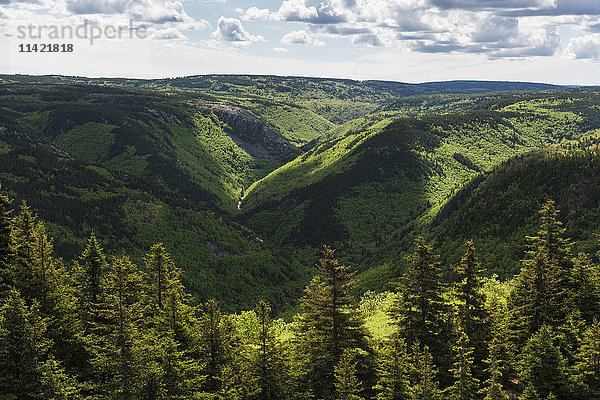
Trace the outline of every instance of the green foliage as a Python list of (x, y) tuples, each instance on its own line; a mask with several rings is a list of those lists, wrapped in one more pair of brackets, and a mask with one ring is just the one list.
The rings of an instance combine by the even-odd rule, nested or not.
[[(523, 331), (524, 347), (510, 346), (512, 337), (507, 337), (507, 316), (516, 317), (514, 297), (507, 300), (511, 283), (478, 276), (482, 271), (471, 242), (456, 273), (463, 279), (451, 290), (439, 280), (439, 260), (421, 237), (408, 261), (413, 265), (400, 284), (400, 295), (368, 293), (359, 303), (353, 299), (354, 279), (348, 268), (337, 261), (333, 250), (325, 246), (318, 268), (320, 274), (307, 286), (302, 302), (303, 312), (292, 322), (272, 321), (270, 304), (260, 300), (255, 310), (235, 315), (223, 314), (213, 299), (204, 304), (202, 311), (192, 305), (181, 278), (181, 273), (162, 244), (153, 245), (146, 257), (146, 268), (142, 272), (127, 257), (115, 258), (108, 263), (94, 234), (79, 261), (70, 272), (54, 257), (51, 238), (47, 237), (44, 224), (25, 206), (9, 224), (12, 250), (7, 260), (12, 276), (0, 301), (0, 396), (7, 398), (64, 399), (233, 399), (246, 400), (269, 399), (468, 399), (507, 400), (505, 388), (525, 399), (597, 398), (598, 389), (598, 321), (588, 322), (579, 307), (584, 299), (596, 299), (598, 287), (583, 281), (594, 277), (595, 262), (584, 254), (572, 261), (573, 268), (565, 276), (571, 288), (585, 288), (582, 299), (569, 292), (566, 318), (532, 332)], [(558, 228), (552, 242), (541, 234), (532, 239), (532, 254), (523, 261), (523, 275), (533, 276), (527, 294), (547, 292), (543, 278), (549, 269), (536, 266), (536, 258), (570, 257), (561, 247), (568, 243)], [(487, 348), (486, 369), (481, 391), (475, 372), (475, 350), (464, 327), (477, 331), (488, 322), (494, 336), (480, 341)], [(541, 215), (541, 233), (557, 226), (551, 207), (544, 206)], [(389, 333), (389, 321), (380, 317), (390, 305), (396, 321), (413, 321)], [(536, 299), (526, 309), (534, 316), (546, 311), (546, 305)], [(456, 335), (450, 335), (445, 328), (454, 314)], [(92, 313), (78, 312), (86, 300)], [(505, 369), (503, 359), (511, 359), (514, 369)], [(92, 302), (92, 283), (97, 281), (96, 299)], [(365, 327), (364, 320), (370, 319), (372, 338)], [(549, 243), (562, 243), (553, 253)], [(29, 290), (25, 299), (19, 292), (20, 287)], [(436, 347), (421, 345), (421, 339)], [(536, 320), (523, 315), (523, 321)], [(468, 315), (472, 322), (460, 320)], [(405, 346), (411, 340), (410, 352)], [(524, 286), (515, 285), (515, 292)]]
[(379, 351), (377, 371), (378, 381), (376, 386), (373, 388), (377, 390), (377, 400), (402, 400), (407, 398), (410, 386), (409, 377), (409, 364), (405, 341), (395, 336), (384, 342)]
[(409, 396), (410, 400), (437, 400), (442, 399), (442, 393), (439, 388), (439, 384), (436, 377), (437, 373), (437, 369), (433, 362), (433, 358), (427, 346), (421, 347), (419, 342), (415, 341), (411, 350), (412, 367), (411, 374), (411, 388)]
[(308, 386), (317, 398), (333, 399), (335, 391), (335, 367), (340, 361), (346, 350), (356, 351), (361, 350), (365, 354), (361, 356), (359, 370), (359, 379), (370, 379), (368, 367), (371, 350), (367, 342), (367, 334), (362, 317), (358, 311), (356, 303), (352, 295), (355, 284), (352, 273), (348, 273), (348, 267), (340, 264), (334, 256), (334, 250), (324, 245), (323, 255), (318, 264), (319, 273), (306, 288), (302, 303), (303, 312), (300, 316), (298, 323), (299, 346), (298, 350), (306, 355), (305, 359), (301, 360), (300, 370), (306, 371)]
[(502, 362), (501, 358), (500, 342), (498, 338), (494, 337), (489, 344), (489, 357), (483, 362), (486, 362), (488, 366), (487, 370), (488, 378), (484, 383), (484, 387), (480, 391), (481, 395), (485, 395), (484, 400), (508, 400), (509, 398), (507, 394), (503, 391), (501, 366)]
[(436, 363), (449, 371), (450, 361), (448, 354), (450, 349), (448, 341), (450, 337), (449, 333), (448, 314), (449, 308), (443, 297), (444, 289), (440, 281), (438, 256), (434, 254), (431, 246), (426, 245), (422, 237), (418, 237), (415, 242), (415, 248), (412, 254), (408, 257), (411, 267), (398, 288), (399, 295), (398, 300), (391, 312), (397, 326), (398, 334), (405, 339), (412, 348), (415, 343), (422, 343), (427, 349), (431, 349), (436, 358)]
[(52, 343), (45, 336), (47, 324), (39, 315), (38, 305), (27, 306), (17, 290), (12, 289), (8, 294), (0, 314), (0, 393), (3, 397), (12, 398), (65, 398), (69, 395), (75, 395), (76, 389), (71, 378), (65, 375), (64, 371), (60, 364), (48, 357), (48, 352)]
[(363, 399), (359, 396), (362, 384), (357, 376), (355, 357), (352, 350), (348, 349), (345, 349), (334, 369), (336, 394), (336, 398), (340, 400), (359, 400)]
[(254, 364), (254, 368), (257, 373), (258, 389), (257, 398), (264, 400), (273, 400), (283, 398), (286, 388), (281, 379), (287, 375), (286, 367), (282, 355), (282, 347), (278, 337), (272, 320), (270, 315), (271, 311), (270, 305), (261, 299), (255, 309), (255, 313), (259, 324), (259, 328), (257, 338), (257, 349)]
[(530, 250), (521, 272), (517, 277), (511, 299), (513, 313), (511, 327), (513, 331), (515, 344), (518, 348), (523, 345), (525, 339), (545, 325), (556, 327), (564, 318), (567, 314), (565, 310), (570, 304), (568, 293), (568, 283), (570, 267), (569, 250), (569, 242), (562, 237), (564, 230), (560, 226), (560, 222), (556, 219), (558, 212), (555, 208), (553, 201), (548, 201), (542, 208), (540, 212), (540, 229), (538, 235), (533, 237), (528, 237), (530, 244)]
[(455, 284), (454, 288), (456, 297), (459, 302), (458, 310), (460, 329), (462, 332), (460, 339), (462, 340), (462, 333), (472, 345), (473, 349), (473, 373), (478, 377), (482, 377), (483, 367), (483, 361), (486, 356), (486, 343), (490, 342), (491, 330), (491, 317), (489, 312), (485, 307), (486, 298), (482, 290), (483, 286), (482, 274), (486, 271), (481, 266), (478, 261), (474, 245), (472, 241), (466, 241), (466, 251), (460, 263), (455, 269), (459, 279)]
[[(503, 93), (404, 98), (374, 110), (393, 96), (441, 91), (483, 91), (507, 85), (467, 83), (414, 85), (293, 78), (211, 76), (155, 81), (103, 80), (99, 86), (46, 85), (57, 77), (8, 77), (22, 84), (0, 85), (0, 174), (6, 191), (23, 205), (15, 208), (8, 197), (0, 197), (0, 398), (184, 399), (442, 399), (536, 399), (597, 398), (600, 285), (597, 250), (599, 135), (588, 135), (600, 126), (597, 89), (578, 88), (542, 93)], [(272, 319), (271, 314), (291, 316), (293, 301), (315, 270), (310, 267), (323, 240), (340, 247), (341, 261), (327, 246), (301, 301), (301, 313), (287, 322)], [(359, 303), (354, 296), (367, 288), (386, 290), (388, 277), (400, 282), (397, 292), (367, 292)], [(97, 80), (65, 77), (63, 83), (98, 84)], [(363, 283), (358, 285), (347, 264), (356, 265)], [(415, 249), (408, 257), (402, 257), (416, 236)]]
[[(523, 247), (517, 239), (533, 231), (513, 230), (524, 220), (531, 222), (531, 213), (541, 205), (540, 196), (548, 190), (548, 182), (539, 171), (532, 174), (543, 187), (536, 193), (513, 197), (512, 191), (523, 191), (530, 183), (531, 174), (522, 176), (519, 186), (508, 179), (504, 182), (509, 188), (502, 194), (511, 206), (506, 208), (499, 202), (486, 210), (484, 203), (473, 213), (453, 213), (463, 205), (465, 196), (488, 176), (489, 171), (510, 159), (551, 144), (583, 137), (600, 127), (597, 111), (594, 106), (597, 91), (566, 90), (526, 95), (511, 93), (483, 96), (471, 106), (458, 105), (453, 114), (436, 115), (435, 104), (440, 97), (430, 97), (417, 118), (400, 118), (406, 115), (395, 111), (382, 111), (348, 123), (346, 128), (336, 128), (321, 142), (296, 159), (271, 173), (251, 186), (242, 202), (243, 222), (276, 243), (295, 249), (309, 245), (314, 252), (323, 241), (344, 250), (345, 262), (352, 261), (368, 282), (388, 280), (404, 270), (405, 265), (389, 266), (390, 260), (398, 259), (398, 254), (407, 251), (416, 235), (426, 235), (443, 248), (444, 261), (448, 264), (459, 262), (462, 252), (458, 247), (471, 238), (479, 245), (482, 235), (487, 244), (482, 251), (482, 262), (490, 267), (490, 272), (505, 278), (518, 272), (518, 263)], [(509, 217), (510, 225), (503, 231), (502, 219), (488, 225), (486, 219), (470, 215), (492, 212)], [(561, 175), (552, 186), (567, 193), (567, 186), (559, 184), (571, 178)], [(496, 239), (494, 235), (511, 235), (511, 246)], [(446, 230), (450, 224), (438, 226), (451, 216), (451, 233)], [(444, 278), (453, 279), (452, 271), (444, 270)], [(485, 201), (496, 201), (494, 195), (486, 193)], [(582, 186), (582, 192), (586, 194), (596, 189)], [(554, 167), (553, 174), (568, 172)], [(375, 283), (362, 289), (376, 289)], [(588, 224), (581, 218), (579, 227)], [(576, 204), (565, 200), (560, 204)]]
[(470, 344), (468, 337), (465, 332), (459, 326), (457, 334), (458, 338), (452, 349), (454, 361), (451, 371), (455, 380), (453, 385), (449, 387), (447, 391), (449, 399), (456, 400), (469, 400), (474, 399), (477, 393), (479, 384), (479, 380), (473, 376), (472, 369), (474, 361), (473, 354), (473, 349)]
[(600, 323), (596, 320), (589, 326), (584, 335), (579, 352), (576, 358), (576, 362), (573, 368), (575, 377), (580, 393), (588, 399), (597, 398), (600, 394)]
[(566, 372), (566, 363), (559, 350), (554, 343), (554, 337), (551, 327), (544, 326), (528, 340), (522, 354), (519, 366), (519, 374), (527, 387), (530, 387), (529, 391), (533, 391), (543, 398), (553, 393), (558, 394), (562, 397), (568, 395), (570, 389), (568, 379)]

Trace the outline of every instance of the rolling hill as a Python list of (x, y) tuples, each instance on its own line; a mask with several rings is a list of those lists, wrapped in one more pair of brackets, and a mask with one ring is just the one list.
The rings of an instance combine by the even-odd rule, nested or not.
[[(162, 241), (184, 271), (185, 282), (199, 301), (216, 296), (227, 311), (251, 307), (260, 292), (280, 310), (289, 309), (312, 274), (318, 248), (325, 242), (338, 248), (341, 259), (359, 271), (363, 289), (380, 289), (404, 268), (402, 257), (416, 234), (424, 234), (449, 254), (458, 252), (458, 241), (450, 243), (445, 239), (463, 221), (458, 217), (472, 188), (508, 160), (561, 141), (578, 139), (600, 128), (599, 91), (593, 88), (558, 89), (554, 86), (527, 83), (462, 81), (420, 84), (289, 77), (216, 75), (156, 80), (96, 79), (73, 77), (0, 76), (0, 179), (2, 190), (18, 201), (25, 199), (47, 224), (59, 256), (70, 260), (80, 253), (88, 235), (94, 230), (110, 255), (130, 254), (139, 265), (150, 245)], [(483, 256), (502, 277), (512, 273), (514, 254), (497, 264), (499, 254), (492, 252)], [(485, 243), (486, 219), (473, 235)], [(455, 262), (451, 255), (443, 262)]]
[[(358, 128), (336, 135), (252, 185), (242, 204), (244, 214), (243, 223), (270, 239), (284, 246), (316, 248), (322, 242), (331, 244), (361, 271), (401, 259), (400, 254), (410, 246), (415, 232), (419, 232), (436, 215), (440, 208), (460, 187), (479, 174), (510, 158), (550, 144), (582, 137), (600, 127), (597, 105), (600, 94), (596, 89), (570, 89), (534, 94), (498, 96), (494, 95), (453, 114), (431, 115), (427, 113), (415, 118), (367, 116), (357, 123)], [(439, 104), (432, 98), (432, 104)]]

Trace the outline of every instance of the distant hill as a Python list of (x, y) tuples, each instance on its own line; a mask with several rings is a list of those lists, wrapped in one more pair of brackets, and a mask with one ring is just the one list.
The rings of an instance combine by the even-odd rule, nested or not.
[(554, 200), (560, 212), (559, 219), (567, 230), (567, 236), (577, 243), (574, 254), (583, 251), (594, 254), (599, 250), (600, 216), (600, 154), (598, 150), (599, 136), (585, 137), (581, 142), (569, 143), (534, 151), (514, 158), (473, 179), (454, 195), (441, 209), (429, 226), (427, 236), (438, 248), (446, 265), (459, 262), (462, 243), (471, 238), (475, 240), (482, 261), (490, 271), (506, 278), (517, 273), (527, 244), (522, 237), (535, 235), (538, 228), (537, 210), (549, 199)]
[[(589, 89), (571, 89), (556, 92), (500, 98), (480, 102), (481, 106), (452, 114), (438, 115), (424, 115), (417, 118), (388, 117), (383, 119), (376, 114), (374, 120), (366, 116), (354, 127), (317, 146), (254, 184), (243, 201), (244, 223), (264, 236), (285, 246), (300, 248), (328, 243), (339, 249), (346, 262), (351, 262), (362, 271), (401, 259), (401, 253), (410, 247), (415, 234), (422, 230), (451, 196), (473, 177), (512, 157), (565, 140), (577, 139), (600, 128), (600, 114), (595, 106), (600, 100), (600, 91)], [(435, 105), (435, 95), (430, 101)]]
[[(577, 140), (600, 129), (600, 90), (593, 88), (559, 88), (545, 84), (463, 81), (416, 84), (295, 77), (214, 75), (155, 80), (103, 79), (50, 76), (0, 76), (0, 182), (4, 191), (17, 200), (26, 200), (47, 223), (59, 256), (71, 259), (81, 252), (87, 236), (94, 230), (110, 255), (131, 254), (139, 264), (150, 245), (163, 241), (184, 271), (185, 282), (199, 301), (215, 296), (227, 310), (250, 308), (260, 292), (280, 310), (289, 309), (311, 276), (322, 242), (335, 246), (341, 259), (360, 273), (361, 289), (381, 289), (405, 268), (402, 257), (416, 235), (423, 234), (448, 254), (443, 263), (455, 262), (463, 236), (448, 241), (449, 233), (460, 231), (462, 210), (487, 203), (476, 199), (476, 185), (494, 177), (506, 161), (566, 140)], [(521, 243), (508, 255), (497, 250), (481, 251), (490, 271), (506, 276), (512, 274)], [(497, 217), (492, 214), (473, 226), (472, 237), (496, 250), (503, 245), (486, 237), (487, 223)], [(516, 233), (507, 233), (506, 242), (512, 244), (527, 227), (502, 215)], [(588, 246), (593, 228), (579, 223), (583, 243)], [(534, 215), (538, 199), (525, 208)]]
[(55, 76), (0, 75), (0, 83), (5, 82), (36, 84), (81, 84), (126, 87), (165, 92), (180, 92), (191, 93), (205, 101), (215, 103), (223, 103), (242, 107), (281, 131), (287, 139), (298, 145), (302, 145), (318, 138), (335, 126), (363, 116), (396, 99), (416, 95), (484, 93), (494, 91), (533, 91), (555, 89), (560, 87), (549, 84), (518, 82), (474, 81), (456, 81), (413, 84), (399, 82), (379, 81), (360, 81), (344, 79), (248, 75), (205, 75), (153, 80), (113, 78), (94, 78)]
[(247, 308), (258, 300), (253, 288), (262, 287), (274, 303), (281, 307), (296, 296), (309, 275), (306, 268), (262, 241), (257, 234), (229, 220), (244, 187), (299, 153), (277, 131), (242, 110), (231, 108), (216, 110), (212, 105), (191, 103), (183, 99), (126, 89), (89, 86), (9, 84), (0, 86), (0, 181), (3, 191), (18, 201), (25, 200), (47, 222), (58, 256), (73, 259), (82, 251), (86, 238), (94, 230), (110, 255), (130, 254), (139, 264), (152, 243), (163, 242), (185, 272), (186, 283), (199, 300), (216, 297), (226, 309)]

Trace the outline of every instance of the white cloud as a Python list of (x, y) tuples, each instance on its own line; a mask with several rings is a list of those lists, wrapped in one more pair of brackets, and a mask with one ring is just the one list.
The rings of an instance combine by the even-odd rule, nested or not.
[(316, 7), (312, 6), (308, 7), (307, 8), (305, 0), (284, 0), (277, 14), (279, 19), (286, 21), (316, 21), (318, 18), (318, 13)]
[(590, 34), (580, 37), (572, 38), (569, 43), (566, 50), (567, 54), (573, 58), (580, 59), (600, 59), (600, 34)]
[(187, 37), (175, 28), (171, 27), (169, 28), (162, 29), (153, 33), (149, 36), (151, 39), (160, 40), (187, 40)]
[(289, 51), (285, 48), (281, 47), (275, 47), (277, 48), (273, 48), (274, 53), (275, 52), (282, 53), (286, 53)]
[(484, 18), (478, 25), (472, 37), (474, 42), (495, 42), (504, 41), (516, 36), (518, 32), (518, 19), (514, 18), (500, 17), (493, 16)]
[(213, 33), (212, 36), (216, 39), (224, 41), (236, 43), (238, 47), (248, 45), (254, 42), (265, 42), (264, 38), (260, 35), (253, 35), (245, 30), (240, 20), (233, 18), (227, 18), (222, 16), (218, 19), (217, 28)]
[(196, 21), (187, 14), (181, 1), (175, 0), (66, 0), (65, 7), (65, 11), (70, 12), (75, 14), (88, 15), (100, 14), (105, 15), (130, 15), (134, 20), (148, 22), (157, 24), (172, 23), (183, 23), (188, 24), (188, 29), (204, 29), (211, 26), (205, 20)]
[(262, 20), (262, 21), (270, 19), (271, 14), (269, 9), (260, 9), (255, 6), (253, 6), (244, 11), (244, 10), (237, 8), (236, 10), (240, 15), (241, 13), (240, 18), (245, 21), (253, 21)]
[(326, 42), (318, 39), (314, 39), (313, 44), (313, 45), (318, 47), (322, 47), (326, 46)]
[(300, 44), (312, 44), (312, 39), (308, 32), (304, 30), (300, 30), (298, 31), (293, 31), (286, 34), (281, 38), (281, 43), (285, 45)]

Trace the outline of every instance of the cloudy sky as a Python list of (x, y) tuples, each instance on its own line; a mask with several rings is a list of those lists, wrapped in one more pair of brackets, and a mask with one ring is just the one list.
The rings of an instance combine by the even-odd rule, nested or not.
[[(92, 76), (163, 77), (213, 73), (236, 73), (297, 75), (396, 80), (411, 82), (458, 79), (516, 80), (574, 84), (598, 84), (600, 73), (600, 0), (219, 0), (0, 0), (0, 73), (62, 74)], [(18, 52), (21, 44), (74, 44), (74, 52), (47, 54)], [(81, 28), (85, 38), (70, 37), (65, 27)], [(92, 28), (97, 37), (91, 42)]]

